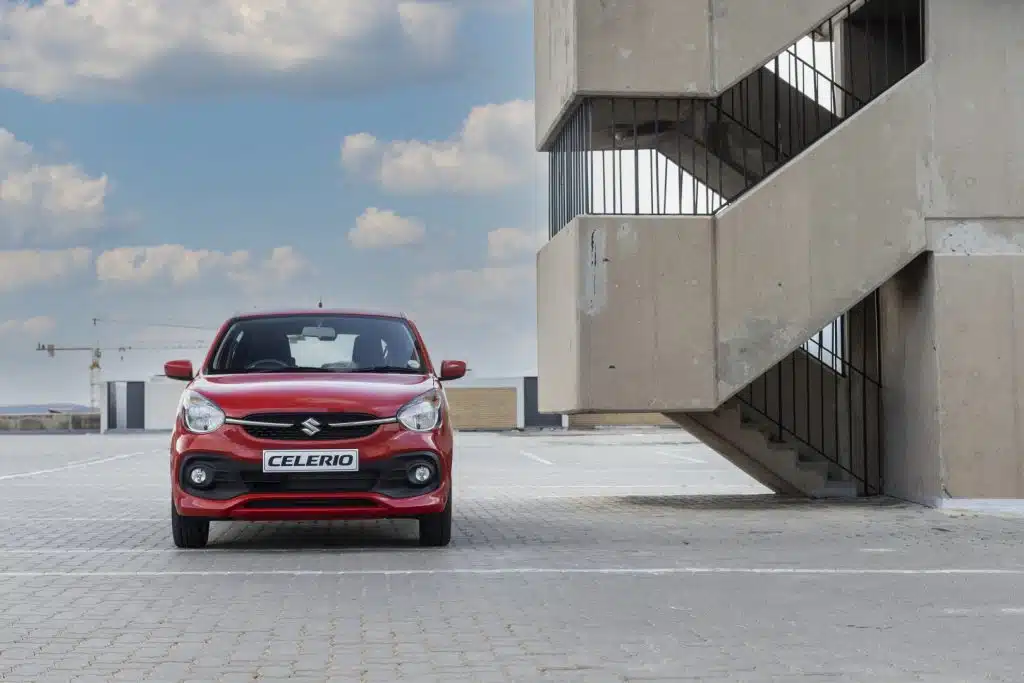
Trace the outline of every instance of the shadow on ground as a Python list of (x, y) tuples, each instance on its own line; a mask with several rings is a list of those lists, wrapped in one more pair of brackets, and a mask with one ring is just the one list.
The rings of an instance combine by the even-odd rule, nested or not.
[(922, 507), (896, 499), (884, 497), (845, 499), (815, 499), (768, 494), (760, 495), (755, 494), (738, 496), (726, 495), (635, 496), (621, 496), (616, 499), (627, 505), (639, 508), (661, 508), (683, 510), (705, 510), (738, 511), (773, 510), (789, 508), (859, 508), (870, 509), (887, 508), (914, 509)]
[[(889, 498), (877, 498), (816, 500), (769, 495), (723, 496), (649, 496), (637, 495), (509, 501), (504, 503), (502, 514), (496, 515), (492, 504), (466, 500), (455, 512), (452, 547), (462, 549), (498, 549), (623, 547), (668, 547), (691, 542), (696, 536), (712, 538), (724, 535), (756, 533), (783, 533), (795, 537), (820, 532), (820, 525), (871, 527), (896, 521), (895, 517), (915, 516), (924, 508)], [(251, 552), (293, 550), (374, 551), (404, 551), (418, 547), (418, 526), (415, 520), (362, 520), (358, 521), (215, 523), (211, 533), (210, 548)]]

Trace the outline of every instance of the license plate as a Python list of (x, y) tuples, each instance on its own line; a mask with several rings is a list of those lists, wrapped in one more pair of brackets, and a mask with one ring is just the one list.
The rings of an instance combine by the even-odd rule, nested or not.
[(343, 472), (358, 471), (359, 467), (358, 450), (268, 450), (263, 452), (263, 473), (328, 472)]

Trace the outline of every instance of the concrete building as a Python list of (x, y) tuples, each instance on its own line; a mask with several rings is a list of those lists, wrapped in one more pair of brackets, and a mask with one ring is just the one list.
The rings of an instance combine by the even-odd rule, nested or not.
[(538, 254), (539, 393), (541, 410), (572, 413), (656, 411), (670, 416), (766, 485), (783, 492), (822, 496), (890, 494), (931, 505), (960, 507), (1015, 506), (1024, 495), (1024, 332), (1016, 306), (1024, 297), (1024, 85), (1023, 2), (1000, 0), (535, 0), (537, 148), (550, 156), (550, 240)]

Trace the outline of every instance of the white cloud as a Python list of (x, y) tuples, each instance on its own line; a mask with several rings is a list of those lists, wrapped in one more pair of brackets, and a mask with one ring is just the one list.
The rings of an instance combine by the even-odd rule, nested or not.
[(431, 272), (417, 278), (413, 289), (416, 293), (415, 316), (422, 321), (424, 331), (434, 342), (435, 351), (443, 356), (465, 359), (479, 376), (496, 375), (517, 375), (533, 371), (536, 366), (536, 339), (535, 335), (536, 277), (535, 259), (530, 258), (544, 241), (544, 234), (537, 230), (507, 227), (489, 231), (486, 263), (480, 267)]
[(61, 250), (16, 250), (0, 251), (0, 293), (7, 293), (35, 286), (45, 285), (64, 280), (85, 270), (91, 263), (91, 250), (84, 248), (76, 248)]
[(458, 16), (453, 5), (445, 2), (401, 2), (398, 7), (399, 20), (404, 33), (412, 44), (421, 52), (427, 54), (442, 54), (453, 41), (457, 23)]
[(433, 72), (452, 64), (454, 36), (465, 0), (190, 0), (78, 0), (43, 0), (37, 3), (0, 3), (0, 85), (42, 98), (117, 96), (231, 88), (355, 87), (376, 85), (389, 78)]
[(96, 277), (102, 282), (146, 284), (157, 280), (169, 280), (171, 284), (180, 286), (213, 274), (222, 274), (234, 282), (248, 286), (274, 285), (292, 279), (304, 268), (305, 260), (291, 247), (277, 247), (263, 260), (254, 260), (250, 252), (243, 250), (228, 252), (213, 250), (192, 250), (178, 243), (142, 247), (122, 247), (103, 252), (96, 259)]
[(416, 284), (415, 290), (430, 298), (457, 298), (460, 304), (487, 304), (518, 299), (526, 292), (533, 291), (535, 267), (530, 263), (507, 266), (487, 266), (477, 269), (464, 269), (434, 272), (420, 277)]
[(348, 233), (348, 238), (351, 244), (358, 249), (372, 249), (405, 246), (420, 242), (425, 235), (426, 230), (422, 222), (416, 219), (403, 217), (393, 211), (369, 207), (356, 220), (356, 224)]
[(9, 131), (0, 127), (0, 239), (13, 243), (67, 239), (80, 232), (98, 229), (102, 224), (109, 183), (106, 174), (94, 178), (73, 163), (45, 164), (28, 144), (19, 140)]
[(53, 330), (56, 326), (56, 322), (51, 316), (37, 316), (27, 319), (13, 319), (0, 322), (0, 337), (23, 335), (39, 335)]
[(258, 260), (254, 263), (251, 256), (248, 252), (243, 265), (227, 272), (229, 279), (251, 289), (261, 289), (265, 287), (274, 287), (294, 279), (304, 272), (311, 269), (306, 259), (292, 246), (281, 246), (273, 249), (266, 259)]
[(490, 104), (473, 108), (457, 134), (446, 140), (402, 140), (382, 142), (366, 131), (347, 136), (341, 145), (341, 160), (344, 167), (353, 172), (364, 174), (392, 192), (419, 193), (432, 191), (489, 192), (524, 183), (530, 179), (538, 158), (534, 150), (534, 109), (531, 101), (515, 100), (499, 104)]
[(546, 233), (541, 231), (507, 227), (496, 229), (487, 234), (488, 248), (488, 260), (496, 262), (505, 262), (529, 255), (534, 256), (547, 239)]

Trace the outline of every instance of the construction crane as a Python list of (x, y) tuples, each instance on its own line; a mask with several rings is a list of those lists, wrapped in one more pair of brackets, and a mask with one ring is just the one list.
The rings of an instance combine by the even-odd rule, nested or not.
[(66, 346), (38, 343), (36, 351), (45, 351), (50, 357), (54, 357), (57, 352), (89, 352), (91, 358), (89, 368), (90, 396), (90, 409), (99, 410), (100, 380), (101, 361), (103, 351), (115, 351), (121, 354), (130, 351), (149, 351), (179, 349), (198, 349), (205, 348), (207, 344), (203, 342), (195, 342), (157, 346), (130, 346), (102, 347), (98, 345)]

